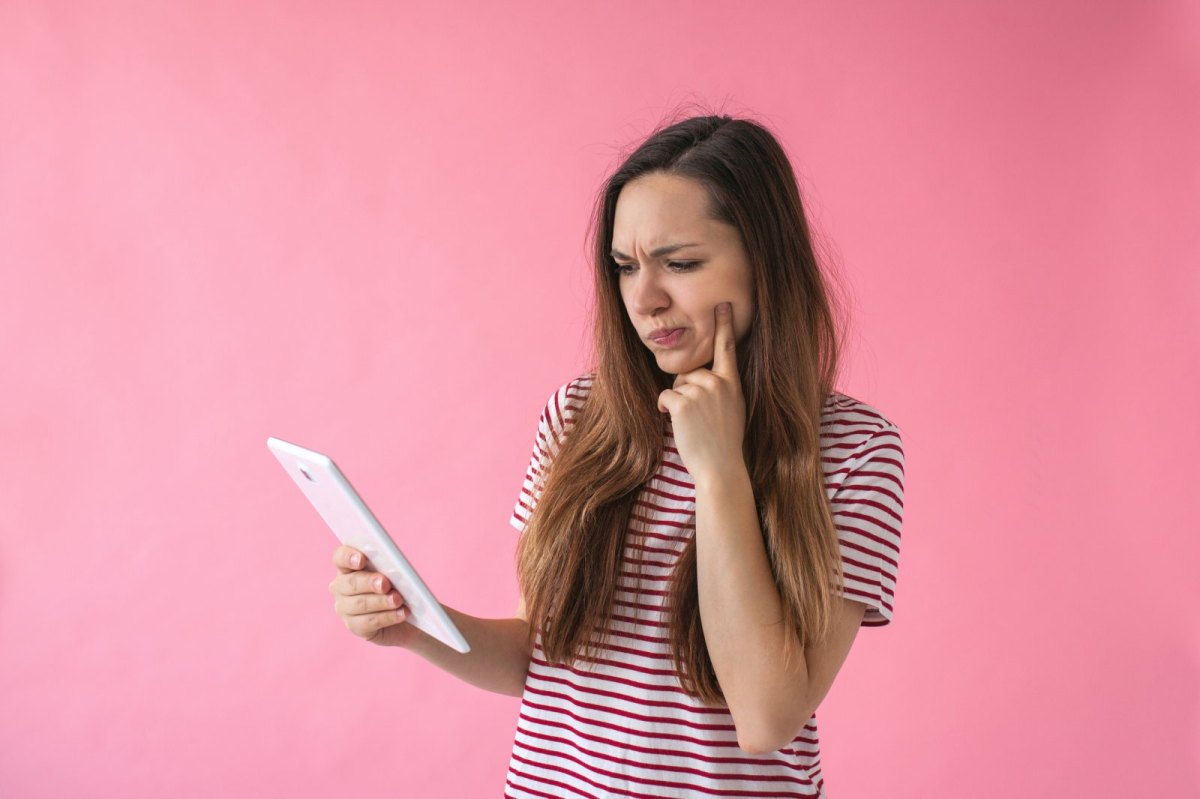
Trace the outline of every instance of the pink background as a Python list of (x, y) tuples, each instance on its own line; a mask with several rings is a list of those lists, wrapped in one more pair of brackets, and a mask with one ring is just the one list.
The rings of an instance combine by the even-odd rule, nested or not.
[(519, 700), (475, 690), (413, 656), (354, 640), (331, 611), (333, 539), (264, 447), (270, 434), (330, 452), (450, 606), (484, 617), (511, 616), (516, 602), (511, 513), (542, 402), (585, 367), (588, 282), (584, 233), (594, 194), (624, 148), (683, 100), (758, 117), (777, 132), (794, 160), (815, 223), (855, 295), (855, 331), (843, 387), (900, 423), (907, 451), (907, 504), (895, 623), (863, 632), (820, 714), (830, 797), (1191, 797), (1200, 793), (1200, 650), (1196, 466), (1200, 401), (1200, 11), (1194, 2), (756, 3), (743, 12), (724, 2), (490, 3), (7, 3), (0, 4), (0, 334), (4, 380), (0, 411), (0, 796), (112, 796), (499, 796)]

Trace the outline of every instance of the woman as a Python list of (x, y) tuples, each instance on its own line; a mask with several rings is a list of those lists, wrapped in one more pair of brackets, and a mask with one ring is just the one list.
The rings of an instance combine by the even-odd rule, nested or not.
[(860, 626), (881, 626), (891, 621), (903, 503), (903, 454), (898, 429), (876, 409), (834, 389), (841, 347), (827, 287), (815, 256), (792, 168), (774, 136), (753, 121), (712, 116), (687, 119), (655, 132), (629, 156), (602, 189), (595, 216), (595, 368), (554, 391), (542, 413), (530, 465), (511, 521), (518, 530), (517, 567), (522, 597), (514, 619), (479, 619), (446, 609), (473, 648), (461, 656), (405, 622), (404, 600), (352, 548), (336, 550), (335, 607), (351, 631), (375, 643), (405, 647), (473, 685), (523, 698), (504, 796), (824, 796), (815, 711), (833, 683)]

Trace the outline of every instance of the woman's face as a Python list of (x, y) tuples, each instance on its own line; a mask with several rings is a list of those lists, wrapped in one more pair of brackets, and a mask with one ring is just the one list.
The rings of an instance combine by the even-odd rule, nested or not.
[[(644, 345), (652, 351), (662, 372), (676, 375), (703, 367), (712, 368), (715, 336), (715, 307), (722, 302), (731, 302), (735, 337), (740, 344), (748, 332), (753, 313), (751, 270), (737, 229), (707, 216), (707, 193), (697, 181), (661, 173), (649, 173), (627, 183), (618, 197), (615, 213), (611, 255), (617, 264), (618, 283), (626, 312)], [(658, 343), (649, 334), (662, 329), (683, 328), (673, 341)]]

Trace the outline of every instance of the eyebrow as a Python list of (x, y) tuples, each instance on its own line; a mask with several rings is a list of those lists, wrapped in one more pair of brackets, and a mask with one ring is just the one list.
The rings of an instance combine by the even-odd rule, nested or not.
[[(694, 242), (669, 244), (658, 247), (649, 253), (650, 258), (655, 258), (663, 256), (684, 248), (694, 246), (700, 246), (700, 243)], [(632, 257), (625, 254), (614, 248), (610, 254), (614, 259), (619, 259), (632, 260)]]

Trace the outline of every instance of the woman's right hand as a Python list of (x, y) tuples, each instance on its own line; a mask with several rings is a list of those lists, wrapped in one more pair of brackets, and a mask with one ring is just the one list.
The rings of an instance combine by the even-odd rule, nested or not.
[(351, 632), (366, 640), (379, 645), (408, 647), (422, 631), (407, 623), (409, 610), (404, 604), (404, 598), (392, 588), (387, 577), (377, 572), (364, 570), (368, 559), (361, 551), (348, 546), (341, 546), (335, 550), (333, 560), (339, 572), (328, 587), (334, 598), (334, 609)]

